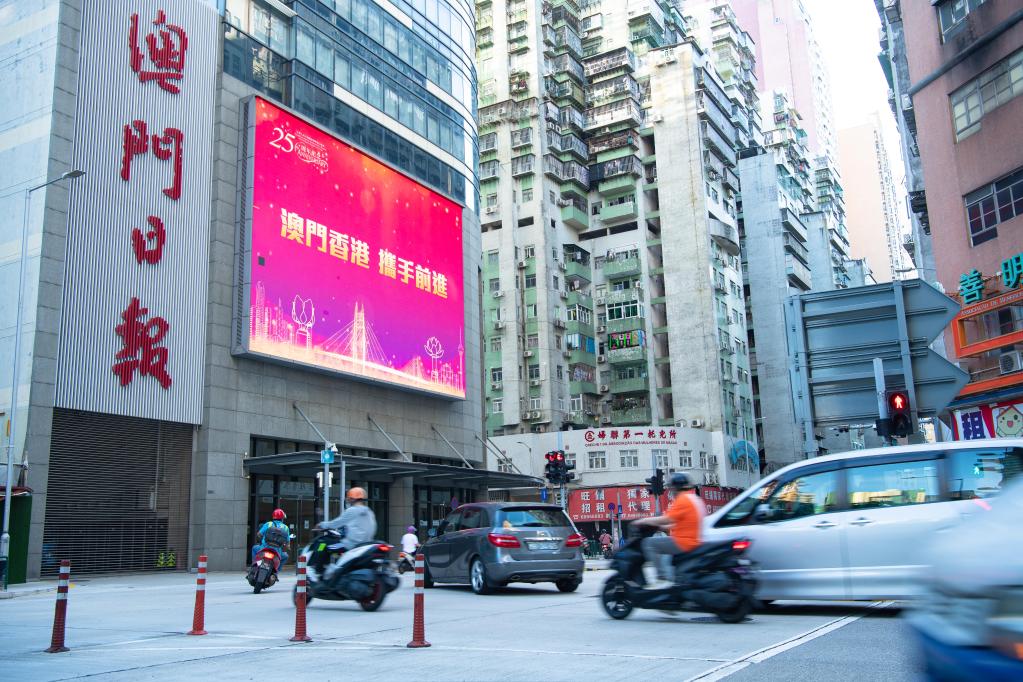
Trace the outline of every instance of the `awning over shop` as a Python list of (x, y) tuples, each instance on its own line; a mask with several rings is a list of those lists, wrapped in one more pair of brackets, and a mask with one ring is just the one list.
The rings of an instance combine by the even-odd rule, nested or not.
[[(411, 478), (416, 485), (453, 485), (493, 489), (536, 487), (544, 484), (541, 479), (520, 474), (457, 466), (386, 459), (373, 457), (345, 455), (346, 479), (380, 482), (391, 482), (398, 478)], [(319, 451), (302, 451), (244, 458), (243, 465), (247, 474), (258, 474), (313, 477), (323, 470)], [(334, 471), (339, 471), (339, 464), (335, 462), (329, 468)]]

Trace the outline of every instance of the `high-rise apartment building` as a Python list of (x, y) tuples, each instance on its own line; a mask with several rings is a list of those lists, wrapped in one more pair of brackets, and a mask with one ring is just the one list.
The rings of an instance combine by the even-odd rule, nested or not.
[(838, 131), (838, 147), (843, 169), (843, 178), (846, 189), (857, 200), (848, 204), (846, 220), (850, 237), (851, 253), (854, 258), (866, 258), (877, 280), (882, 282), (906, 278), (911, 268), (907, 268), (905, 253), (906, 246), (904, 221), (906, 206), (896, 200), (897, 194), (884, 134), (879, 115), (875, 113), (865, 123)]
[(1019, 305), (1023, 272), (1023, 148), (1017, 143), (1023, 112), (1023, 11), (1015, 0), (939, 0), (929, 3), (884, 1), (884, 10), (892, 27), (901, 16), (910, 85), (898, 105), (912, 109), (921, 164), (926, 185), (926, 213), (932, 240), (937, 279), (948, 293), (957, 294), (963, 305), (945, 342), (949, 352), (970, 375), (970, 381), (951, 405), (953, 430), (958, 439), (1020, 435), (1018, 415), (1023, 411), (1023, 320)]
[[(704, 471), (705, 480), (729, 484), (753, 479), (747, 457), (729, 457), (739, 441), (755, 442), (743, 283), (736, 218), (736, 132), (730, 99), (707, 54), (693, 38), (675, 0), (578, 4), (574, 1), (497, 0), (477, 3), (480, 152), (487, 430), (499, 443), (523, 441), (522, 433), (588, 429), (597, 443), (603, 434), (647, 433), (665, 427), (709, 435), (717, 465)], [(587, 467), (579, 466), (580, 483), (586, 484)]]
[(905, 246), (918, 276), (931, 283), (936, 282), (936, 273), (920, 153), (917, 141), (917, 123), (912, 98), (908, 91), (912, 86), (907, 58), (904, 26), (900, 0), (874, 0), (881, 21), (880, 40), (881, 53), (879, 59), (889, 86), (889, 106), (893, 113), (898, 131), (904, 172), (904, 184), (906, 189), (910, 230), (906, 238)]

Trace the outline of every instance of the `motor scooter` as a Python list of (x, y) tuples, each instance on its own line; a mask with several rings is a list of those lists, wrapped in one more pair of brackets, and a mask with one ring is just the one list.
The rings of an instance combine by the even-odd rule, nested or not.
[(278, 527), (270, 527), (266, 532), (263, 539), (263, 546), (255, 554), (246, 575), (247, 582), (253, 589), (253, 594), (258, 594), (263, 590), (273, 586), (278, 580), (277, 575), (282, 562), (282, 554), (284, 547), (290, 544), (290, 540), (295, 538), (295, 534), (287, 534)]
[(691, 551), (673, 557), (674, 585), (660, 589), (647, 589), (643, 569), (645, 559), (641, 545), (643, 539), (657, 530), (652, 528), (632, 527), (628, 542), (612, 558), (612, 568), (616, 573), (606, 580), (601, 593), (601, 603), (607, 614), (615, 619), (624, 619), (636, 608), (670, 611), (687, 611), (710, 612), (726, 623), (740, 623), (756, 606), (754, 595), (756, 589), (755, 566), (742, 556), (751, 545), (751, 540), (741, 539), (703, 544)]
[(325, 530), (301, 551), (307, 562), (307, 582), (306, 601), (308, 605), (314, 598), (333, 601), (356, 600), (364, 611), (375, 611), (380, 607), (386, 595), (398, 587), (399, 579), (393, 572), (389, 554), (394, 547), (380, 540), (363, 543), (346, 550), (341, 545), (343, 534), (335, 530)]

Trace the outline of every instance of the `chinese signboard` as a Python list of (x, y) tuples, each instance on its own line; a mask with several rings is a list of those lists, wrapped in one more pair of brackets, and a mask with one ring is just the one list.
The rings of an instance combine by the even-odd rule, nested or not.
[(249, 188), (251, 199), (244, 290), (249, 297), (243, 313), (243, 333), (248, 337), (239, 351), (455, 398), (465, 398), (462, 207), (266, 100), (255, 98), (249, 102)]
[[(615, 519), (619, 518), (616, 508), (621, 507), (620, 517), (624, 522), (655, 515), (657, 506), (654, 498), (643, 485), (636, 486), (614, 486), (595, 488), (584, 488), (570, 491), (569, 498), (568, 512), (573, 522), (602, 522), (611, 520), (611, 505), (615, 510)], [(715, 512), (739, 494), (740, 489), (715, 486), (700, 486), (698, 490), (709, 514)], [(665, 493), (660, 500), (660, 509), (663, 514), (670, 502)]]
[(219, 17), (207, 3), (191, 0), (122, 3), (88, 0), (83, 5), (73, 166), (87, 173), (71, 186), (56, 401), (62, 407), (188, 423), (201, 422), (207, 298), (214, 114)]
[[(986, 283), (983, 274), (974, 268), (960, 276), (958, 293), (963, 304), (969, 305), (980, 302), (985, 297), (985, 287)], [(1002, 286), (1005, 290), (1018, 289), (1023, 282), (1023, 252), (1002, 260), (1000, 268), (1000, 279)]]
[(677, 430), (658, 427), (654, 428), (636, 427), (624, 427), (622, 428), (594, 429), (585, 431), (584, 440), (586, 448), (597, 448), (605, 446), (640, 445), (677, 445)]
[(955, 440), (969, 440), (998, 437), (1007, 438), (1016, 438), (1023, 437), (1023, 401), (1016, 400), (988, 404), (956, 410), (954, 410), (953, 432)]

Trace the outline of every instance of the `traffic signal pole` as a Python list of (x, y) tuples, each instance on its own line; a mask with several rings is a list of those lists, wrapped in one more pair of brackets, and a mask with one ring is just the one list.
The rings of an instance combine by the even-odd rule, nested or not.
[[(657, 454), (651, 451), (651, 459), (652, 469), (654, 472), (655, 477), (658, 468)], [(655, 510), (655, 514), (659, 516), (661, 513), (660, 499), (660, 495), (654, 495)]]
[(889, 446), (894, 444), (889, 432), (890, 426), (890, 417), (888, 409), (887, 395), (883, 363), (882, 358), (873, 358), (873, 364), (874, 374), (880, 424), (884, 425), (884, 433), (879, 428), (879, 434), (882, 438), (883, 446)]

